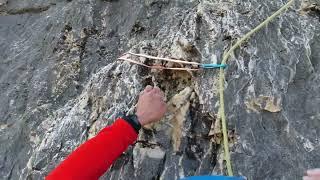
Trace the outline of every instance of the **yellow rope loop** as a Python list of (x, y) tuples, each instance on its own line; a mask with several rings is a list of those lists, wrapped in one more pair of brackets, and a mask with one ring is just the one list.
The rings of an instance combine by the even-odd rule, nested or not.
[[(230, 157), (229, 144), (228, 140), (226, 119), (225, 115), (224, 94), (224, 83), (225, 79), (224, 68), (220, 68), (219, 77), (219, 93), (220, 99), (219, 97), (220, 103), (220, 107), (219, 111), (221, 120), (223, 137), (224, 157), (226, 162), (227, 172), (228, 176), (233, 176), (233, 174)], [(273, 14), (260, 24), (252, 30), (249, 32), (239, 40), (230, 48), (228, 52), (223, 55), (223, 59), (221, 63), (222, 64), (226, 64), (226, 63), (228, 59), (231, 55), (233, 51), (237, 48), (245, 41), (251, 37), (254, 33), (258, 31), (265, 26), (276, 17), (282, 13), (293, 4), (294, 0), (290, 0), (290, 1)]]

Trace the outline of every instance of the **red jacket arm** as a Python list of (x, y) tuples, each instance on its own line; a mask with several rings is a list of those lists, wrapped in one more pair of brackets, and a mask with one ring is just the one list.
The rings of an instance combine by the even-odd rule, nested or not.
[(100, 131), (98, 135), (82, 144), (73, 152), (50, 173), (46, 178), (47, 180), (60, 179), (75, 179), (79, 180), (84, 179), (97, 179), (105, 173), (112, 164), (127, 148), (127, 147), (135, 142), (137, 138), (137, 134), (131, 125), (124, 120), (120, 118), (115, 121), (113, 125), (107, 127)]

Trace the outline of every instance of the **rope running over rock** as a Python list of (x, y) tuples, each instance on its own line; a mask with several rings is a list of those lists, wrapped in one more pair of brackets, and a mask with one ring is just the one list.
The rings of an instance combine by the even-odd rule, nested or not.
[[(220, 103), (220, 107), (219, 112), (221, 120), (223, 137), (224, 153), (224, 157), (226, 162), (227, 172), (228, 176), (233, 176), (233, 173), (231, 164), (229, 147), (226, 123), (225, 109), (224, 96), (224, 83), (225, 79), (224, 68), (220, 68), (219, 77), (219, 89)], [(228, 52), (223, 55), (223, 59), (221, 63), (222, 64), (226, 64), (226, 63), (228, 59), (236, 48), (240, 47), (241, 44), (248, 39), (256, 32), (258, 31), (265, 26), (276, 17), (285, 11), (293, 4), (294, 0), (290, 0), (290, 1), (260, 24), (235, 43), (230, 49)]]

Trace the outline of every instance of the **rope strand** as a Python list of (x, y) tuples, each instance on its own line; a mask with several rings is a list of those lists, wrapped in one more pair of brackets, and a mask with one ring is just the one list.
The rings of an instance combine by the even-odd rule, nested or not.
[[(229, 145), (227, 131), (227, 126), (225, 113), (224, 94), (224, 83), (225, 79), (224, 68), (220, 68), (219, 77), (219, 93), (220, 99), (219, 97), (220, 103), (220, 110), (219, 110), (222, 126), (224, 154), (226, 163), (227, 171), (228, 176), (233, 176), (233, 174), (230, 157)], [(233, 51), (237, 48), (245, 41), (251, 37), (254, 33), (258, 31), (265, 26), (276, 17), (282, 13), (293, 4), (294, 0), (290, 0), (290, 1), (260, 24), (252, 30), (250, 31), (233, 45), (228, 52), (224, 54), (221, 64), (226, 64), (226, 63), (228, 59), (231, 55)]]

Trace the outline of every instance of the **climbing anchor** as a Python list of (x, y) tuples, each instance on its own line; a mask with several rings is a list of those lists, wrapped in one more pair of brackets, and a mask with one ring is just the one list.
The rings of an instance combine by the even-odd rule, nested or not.
[[(144, 54), (138, 54), (130, 52), (126, 53), (117, 59), (122, 60), (136, 64), (153, 69), (161, 69), (178, 70), (197, 71), (203, 69), (225, 68), (228, 66), (225, 64), (203, 64), (196, 62), (192, 62), (174, 59), (158, 57), (148, 55)], [(149, 59), (158, 60), (163, 61), (176, 63), (181, 65), (182, 66), (182, 64), (191, 66), (192, 67), (166, 67), (162, 65), (148, 65), (135, 60), (130, 59), (130, 56), (143, 57)]]

